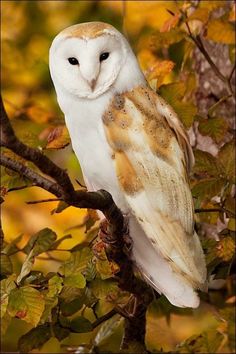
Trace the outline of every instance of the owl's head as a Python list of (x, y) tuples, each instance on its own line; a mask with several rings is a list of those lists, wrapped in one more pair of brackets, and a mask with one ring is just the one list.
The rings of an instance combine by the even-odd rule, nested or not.
[(100, 22), (89, 22), (72, 26), (59, 33), (54, 39), (50, 49), (50, 70), (56, 89), (60, 88), (70, 94), (80, 97), (92, 99), (99, 96), (115, 85), (120, 86), (118, 78), (123, 68), (123, 76), (127, 82), (129, 75), (132, 81), (132, 72), (137, 80), (137, 76), (143, 79), (135, 57), (128, 43), (123, 35), (112, 26), (108, 24)]

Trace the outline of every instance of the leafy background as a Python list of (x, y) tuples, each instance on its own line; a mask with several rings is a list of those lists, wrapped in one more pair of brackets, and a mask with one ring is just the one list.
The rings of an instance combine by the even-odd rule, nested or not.
[[(163, 296), (153, 301), (147, 310), (147, 323), (146, 346), (151, 351), (177, 352), (228, 353), (234, 352), (234, 310), (235, 298), (234, 287), (235, 277), (232, 272), (234, 260), (235, 215), (234, 186), (235, 156), (233, 140), (234, 128), (234, 100), (232, 92), (235, 80), (232, 68), (235, 64), (235, 7), (231, 1), (10, 1), (1, 1), (2, 23), (2, 87), (4, 103), (18, 137), (28, 144), (41, 149), (57, 163), (67, 169), (77, 188), (83, 181), (79, 165), (71, 149), (67, 131), (64, 126), (63, 116), (58, 107), (48, 68), (48, 52), (52, 39), (62, 29), (75, 23), (101, 20), (112, 24), (127, 35), (150, 85), (173, 106), (189, 133), (196, 159), (196, 163), (191, 178), (192, 191), (196, 209), (196, 224), (206, 255), (209, 275), (216, 274), (208, 293), (201, 294), (202, 304), (197, 310), (175, 308)], [(28, 204), (24, 202), (48, 198), (50, 194), (36, 187), (13, 190), (30, 184), (20, 176), (6, 169), (2, 169), (1, 197), (6, 201), (2, 204), (2, 220), (5, 242), (1, 257), (1, 283), (2, 351), (7, 352), (19, 350), (26, 352), (60, 352), (79, 347), (78, 352), (88, 352), (92, 350), (117, 352), (121, 341), (123, 321), (118, 314), (97, 327), (96, 319), (127, 301), (129, 294), (120, 292), (113, 278), (117, 265), (109, 263), (104, 252), (95, 243), (95, 251), (91, 247), (98, 231), (98, 222), (95, 213), (83, 209), (79, 210), (56, 202)], [(209, 55), (221, 75), (232, 80), (222, 79), (197, 48), (194, 40), (199, 34)], [(2, 153), (15, 158), (8, 150)]]

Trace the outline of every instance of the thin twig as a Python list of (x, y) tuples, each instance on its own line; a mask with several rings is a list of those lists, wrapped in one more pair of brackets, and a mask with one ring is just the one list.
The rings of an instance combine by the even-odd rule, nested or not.
[(193, 41), (197, 47), (204, 56), (207, 61), (211, 67), (215, 74), (220, 80), (226, 84), (227, 88), (231, 95), (235, 94), (233, 92), (233, 90), (231, 84), (231, 74), (233, 75), (234, 68), (232, 71), (229, 77), (225, 77), (220, 71), (219, 69), (213, 61), (210, 56), (206, 49), (200, 36), (201, 35), (194, 36), (191, 30), (187, 20), (187, 14), (182, 12), (186, 18), (186, 19), (185, 23), (189, 34), (189, 36)]
[(225, 101), (232, 97), (232, 94), (228, 94), (230, 95), (224, 96), (221, 98), (214, 104), (208, 109), (208, 115), (211, 116), (211, 115), (216, 108)]
[(49, 199), (45, 199), (33, 201), (27, 201), (26, 204), (33, 205), (31, 204), (36, 204), (50, 202), (61, 201), (64, 199), (58, 198), (47, 198)]
[(7, 190), (8, 193), (14, 191), (22, 190), (28, 188), (36, 186), (36, 185), (32, 183), (31, 185), (27, 185), (16, 187), (11, 188)]
[(224, 212), (234, 217), (235, 217), (235, 214), (228, 210), (222, 207), (220, 208), (211, 208), (207, 209), (201, 208), (195, 209), (195, 213), (199, 213), (212, 212)]
[(228, 78), (229, 81), (231, 81), (232, 77), (236, 67), (236, 63), (235, 63), (232, 69)]
[(92, 328), (94, 329), (101, 324), (111, 318), (118, 313), (117, 312), (115, 309), (113, 309), (104, 315), (100, 317), (95, 321), (92, 324)]

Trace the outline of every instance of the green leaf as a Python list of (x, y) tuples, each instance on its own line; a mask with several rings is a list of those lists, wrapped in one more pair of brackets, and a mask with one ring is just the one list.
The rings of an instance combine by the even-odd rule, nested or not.
[(13, 275), (5, 279), (1, 280), (0, 285), (1, 285), (0, 289), (1, 301), (1, 312), (0, 310), (1, 319), (6, 313), (6, 312), (9, 300), (9, 294), (10, 294), (12, 290), (16, 288), (16, 285), (14, 281), (15, 280), (15, 276)]
[(64, 316), (69, 316), (73, 314), (79, 310), (85, 305), (87, 307), (91, 307), (98, 301), (97, 298), (93, 295), (92, 291), (88, 288), (81, 289), (77, 288), (68, 287), (64, 287), (60, 296), (61, 301), (60, 308)]
[(117, 282), (111, 279), (103, 280), (99, 279), (95, 279), (90, 283), (90, 287), (94, 295), (99, 299), (104, 299), (110, 294), (116, 294), (119, 292), (119, 288)]
[(75, 273), (80, 272), (86, 269), (88, 262), (92, 259), (93, 255), (92, 250), (88, 247), (87, 247), (82, 248), (82, 249), (72, 253), (71, 254), (70, 258), (60, 267), (59, 272), (64, 275), (67, 276)]
[(46, 322), (52, 322), (52, 309), (56, 307), (58, 303), (58, 299), (55, 295), (55, 297), (45, 297), (45, 305), (44, 310), (41, 316), (39, 324), (44, 324)]
[(182, 82), (175, 82), (177, 83), (173, 83), (162, 85), (159, 90), (159, 94), (171, 105), (178, 116), (185, 126), (187, 128), (188, 128), (192, 125), (194, 116), (195, 116), (197, 112), (197, 109), (192, 102), (184, 102), (183, 100), (186, 90), (185, 84)]
[(194, 197), (198, 197), (201, 200), (205, 200), (210, 199), (215, 196), (220, 195), (226, 183), (227, 182), (223, 179), (215, 177), (204, 179), (203, 179), (198, 182), (194, 185), (192, 189), (192, 193)]
[(201, 240), (202, 246), (204, 250), (206, 262), (207, 266), (208, 266), (214, 262), (215, 262), (215, 260), (218, 265), (217, 257), (218, 259), (217, 252), (217, 241), (214, 239), (209, 239), (205, 238)]
[(91, 281), (95, 278), (97, 273), (96, 266), (93, 261), (94, 260), (90, 260), (88, 263), (86, 268), (84, 272), (83, 273), (87, 281)]
[(0, 256), (0, 267), (1, 275), (7, 275), (12, 274), (13, 270), (13, 266), (10, 258), (7, 254), (1, 253)]
[(99, 346), (103, 344), (117, 329), (124, 320), (119, 314), (115, 315), (111, 318), (103, 323), (100, 327), (93, 341), (93, 343), (95, 346)]
[(45, 305), (45, 301), (43, 297), (38, 290), (37, 290), (28, 286), (26, 287), (17, 288), (12, 290), (9, 296), (8, 312), (12, 317), (15, 316), (35, 326), (37, 325), (44, 310)]
[(32, 329), (21, 337), (18, 342), (18, 349), (19, 349), (21, 353), (27, 353), (33, 350), (34, 349), (39, 349), (41, 348), (43, 344), (47, 342), (51, 336), (51, 332), (49, 326), (47, 325), (41, 325), (36, 328)]
[(193, 169), (195, 173), (205, 173), (209, 176), (218, 176), (219, 172), (217, 165), (217, 161), (215, 157), (213, 157), (210, 153), (199, 150), (195, 150), (194, 152), (195, 160), (195, 164)]
[(65, 286), (69, 286), (79, 288), (84, 288), (86, 285), (86, 281), (84, 277), (81, 273), (76, 273), (78, 274), (74, 274), (68, 275), (68, 276), (64, 278), (64, 284)]
[(78, 317), (74, 319), (70, 322), (70, 328), (77, 333), (84, 333), (89, 332), (93, 330), (92, 323), (87, 319), (81, 316)]
[(63, 286), (62, 287), (63, 280), (60, 276), (56, 275), (49, 279), (48, 284), (48, 292), (46, 296), (52, 298), (58, 295), (61, 291)]
[(7, 254), (8, 255), (9, 255), (18, 251), (18, 246), (17, 248), (16, 244), (21, 241), (23, 235), (22, 234), (20, 235), (8, 244), (6, 244), (6, 245), (3, 249), (3, 253)]
[(202, 118), (199, 122), (199, 124), (198, 128), (200, 133), (205, 136), (210, 136), (215, 142), (219, 143), (224, 137), (228, 129), (228, 125), (226, 120), (224, 118), (218, 117), (213, 117), (215, 118), (210, 118), (206, 119)]
[(34, 255), (34, 249), (32, 249), (27, 256), (22, 266), (21, 271), (17, 279), (17, 284), (19, 284), (23, 278), (29, 274), (33, 266), (35, 258)]
[(48, 228), (44, 228), (31, 237), (29, 241), (25, 247), (23, 248), (24, 252), (28, 254), (31, 250), (32, 249), (34, 249), (34, 256), (36, 256), (40, 254), (49, 250), (55, 241), (57, 237), (56, 233), (50, 229)]
[(42, 324), (46, 322), (47, 321), (51, 322), (51, 314), (52, 310), (58, 303), (58, 296), (62, 290), (62, 286), (63, 280), (60, 276), (56, 275), (53, 276), (53, 277), (49, 279), (48, 284), (48, 291), (45, 295), (45, 307), (42, 315), (40, 319), (40, 323)]
[(235, 30), (233, 25), (227, 21), (225, 21), (221, 19), (214, 19), (210, 21), (209, 22), (207, 28), (207, 33), (206, 38), (215, 42), (217, 42), (225, 44), (235, 44)]
[(218, 154), (218, 160), (221, 166), (222, 174), (224, 171), (225, 176), (230, 179), (230, 180), (233, 184), (235, 181), (235, 146), (233, 141), (226, 143), (221, 149)]

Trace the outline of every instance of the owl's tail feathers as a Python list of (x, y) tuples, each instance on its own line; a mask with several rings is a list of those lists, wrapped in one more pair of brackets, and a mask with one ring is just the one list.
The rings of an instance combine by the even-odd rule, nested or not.
[(131, 218), (130, 223), (130, 234), (133, 240), (133, 256), (136, 263), (146, 281), (158, 292), (165, 295), (172, 304), (178, 307), (187, 307), (198, 308), (200, 301), (198, 295), (195, 291), (192, 284), (182, 276), (172, 270), (168, 262), (156, 251), (141, 227), (134, 218)]

